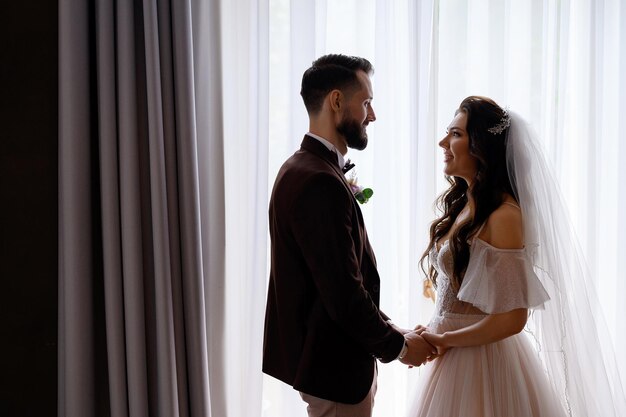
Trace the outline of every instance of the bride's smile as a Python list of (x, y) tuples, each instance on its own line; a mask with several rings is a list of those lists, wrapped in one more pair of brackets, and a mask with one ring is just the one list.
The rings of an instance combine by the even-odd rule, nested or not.
[(477, 160), (470, 152), (470, 143), (467, 131), (467, 113), (459, 111), (454, 118), (448, 127), (446, 134), (439, 144), (444, 150), (444, 173), (449, 176), (454, 176), (463, 178), (469, 185), (476, 172)]

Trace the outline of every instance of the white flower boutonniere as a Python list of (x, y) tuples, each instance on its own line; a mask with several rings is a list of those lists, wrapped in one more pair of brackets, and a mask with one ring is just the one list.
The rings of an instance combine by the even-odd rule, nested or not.
[(347, 181), (351, 189), (353, 194), (356, 199), (360, 204), (364, 204), (371, 198), (373, 194), (373, 190), (370, 188), (365, 188), (357, 184), (358, 179), (354, 171), (348, 178), (347, 176)]

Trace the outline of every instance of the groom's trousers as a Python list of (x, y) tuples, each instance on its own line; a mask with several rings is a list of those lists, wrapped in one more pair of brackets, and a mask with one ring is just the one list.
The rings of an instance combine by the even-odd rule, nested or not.
[(300, 392), (302, 399), (308, 404), (307, 411), (309, 417), (371, 417), (374, 404), (374, 399), (377, 389), (377, 371), (375, 367), (374, 377), (370, 390), (364, 400), (356, 404), (348, 404), (330, 401)]

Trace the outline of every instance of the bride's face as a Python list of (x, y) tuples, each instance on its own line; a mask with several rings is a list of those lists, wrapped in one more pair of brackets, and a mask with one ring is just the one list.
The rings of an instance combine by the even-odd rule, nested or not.
[(467, 113), (459, 111), (450, 124), (447, 129), (447, 133), (438, 145), (444, 149), (444, 173), (449, 176), (462, 177), (469, 185), (475, 176), (477, 168), (477, 159), (469, 153), (469, 137), (466, 129), (467, 125)]

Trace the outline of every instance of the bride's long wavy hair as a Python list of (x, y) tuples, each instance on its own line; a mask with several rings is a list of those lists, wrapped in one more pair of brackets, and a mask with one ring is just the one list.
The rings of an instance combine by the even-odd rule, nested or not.
[(449, 239), (449, 245), (453, 259), (453, 283), (457, 288), (461, 285), (464, 273), (468, 265), (470, 251), (469, 242), (492, 213), (503, 203), (505, 193), (514, 196), (506, 164), (506, 135), (508, 128), (498, 133), (492, 133), (488, 130), (501, 123), (502, 119), (507, 117), (506, 112), (491, 99), (479, 96), (470, 96), (463, 100), (455, 114), (463, 111), (467, 116), (467, 131), (469, 139), (469, 152), (477, 161), (477, 170), (471, 188), (461, 177), (445, 177), (451, 186), (437, 198), (436, 205), (442, 216), (436, 219), (430, 226), (430, 243), (420, 259), (421, 267), (436, 287), (438, 271), (429, 262), (429, 253), (439, 240), (448, 233), (468, 200), (468, 192), (472, 194), (474, 205), (474, 217), (460, 224)]

